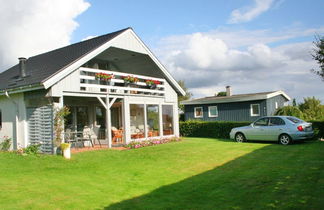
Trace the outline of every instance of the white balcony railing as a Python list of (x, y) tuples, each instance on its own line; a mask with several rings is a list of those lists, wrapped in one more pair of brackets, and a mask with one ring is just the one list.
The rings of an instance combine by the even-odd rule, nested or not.
[[(85, 92), (98, 93), (98, 92), (102, 93), (117, 94), (144, 95), (165, 96), (165, 79), (150, 77), (146, 76), (138, 75), (106, 70), (94, 69), (83, 67), (79, 67), (80, 75), (80, 90)], [(95, 74), (98, 73), (113, 74), (114, 78), (108, 81), (103, 81), (96, 79)], [(132, 76), (138, 78), (139, 80), (137, 83), (128, 84), (124, 81), (123, 77), (127, 77), (128, 76)], [(145, 82), (148, 80), (160, 81), (160, 84), (152, 86), (148, 86)]]

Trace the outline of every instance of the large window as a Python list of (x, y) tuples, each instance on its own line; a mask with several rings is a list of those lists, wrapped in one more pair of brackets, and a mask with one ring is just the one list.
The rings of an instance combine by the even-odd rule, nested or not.
[(208, 113), (209, 117), (218, 117), (218, 113), (217, 106), (209, 106), (208, 109)]
[(142, 104), (130, 104), (130, 121), (131, 139), (145, 138), (144, 123), (144, 105)]
[(157, 105), (147, 105), (147, 119), (148, 133), (148, 137), (152, 137), (159, 136), (159, 106)]
[(203, 118), (203, 108), (201, 107), (195, 107), (194, 110), (194, 117), (197, 118)]
[(99, 124), (101, 129), (105, 129), (106, 127), (106, 109), (103, 107), (96, 107), (96, 125), (99, 126)]
[(173, 106), (171, 105), (162, 105), (162, 113), (163, 131), (163, 135), (172, 135), (174, 133), (173, 130)]
[(260, 116), (260, 104), (251, 104), (250, 110), (251, 108), (251, 116)]

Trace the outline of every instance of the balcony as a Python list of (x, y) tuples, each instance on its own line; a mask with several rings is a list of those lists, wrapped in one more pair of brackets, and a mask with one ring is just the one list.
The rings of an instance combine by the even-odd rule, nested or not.
[[(141, 95), (145, 96), (164, 97), (165, 93), (165, 86), (166, 82), (165, 79), (151, 77), (113, 71), (96, 69), (83, 67), (79, 68), (80, 74), (80, 91), (87, 93), (105, 93), (114, 95), (136, 95), (141, 96)], [(112, 79), (105, 81), (96, 78), (96, 73), (102, 73), (114, 75)], [(138, 81), (134, 83), (127, 83), (123, 78), (128, 76), (137, 77)], [(146, 84), (147, 79), (148, 80), (158, 81), (156, 86), (155, 84), (150, 86)]]

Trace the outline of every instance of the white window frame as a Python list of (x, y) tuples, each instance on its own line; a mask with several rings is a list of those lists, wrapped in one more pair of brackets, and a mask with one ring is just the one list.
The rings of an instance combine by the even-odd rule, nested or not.
[[(261, 112), (260, 108), (260, 104), (251, 104), (250, 107), (250, 112), (251, 116), (260, 116)], [(259, 106), (258, 107), (259, 113), (257, 114), (253, 114), (253, 108), (251, 108), (255, 105)]]
[[(194, 117), (197, 118), (203, 118), (203, 107), (194, 107)], [(200, 108), (201, 110), (202, 115), (201, 116), (197, 116), (196, 113), (196, 109), (197, 109)]]
[[(208, 109), (208, 116), (211, 117), (218, 117), (218, 107), (216, 106), (209, 106)], [(210, 111), (211, 109), (212, 108), (216, 108), (216, 112), (217, 114), (216, 115), (212, 115)]]

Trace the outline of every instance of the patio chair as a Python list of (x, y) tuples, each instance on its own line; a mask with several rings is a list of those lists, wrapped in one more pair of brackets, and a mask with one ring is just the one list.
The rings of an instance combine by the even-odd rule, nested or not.
[(101, 125), (95, 125), (93, 128), (93, 133), (92, 131), (91, 139), (92, 139), (94, 144), (95, 144), (95, 140), (97, 140), (101, 148), (101, 143), (99, 138), (100, 136), (99, 137), (99, 132)]
[(83, 130), (82, 135), (81, 137), (78, 137), (77, 141), (81, 141), (84, 147), (84, 142), (90, 142), (91, 146), (94, 147), (91, 137), (91, 129), (87, 126), (85, 126)]

